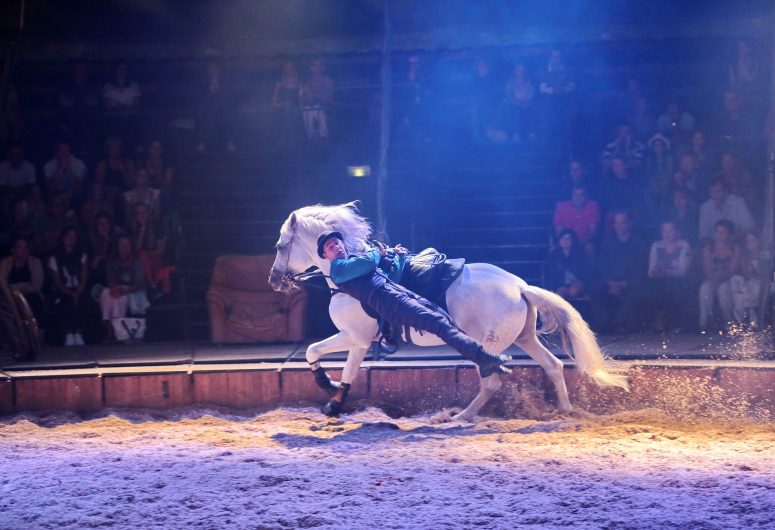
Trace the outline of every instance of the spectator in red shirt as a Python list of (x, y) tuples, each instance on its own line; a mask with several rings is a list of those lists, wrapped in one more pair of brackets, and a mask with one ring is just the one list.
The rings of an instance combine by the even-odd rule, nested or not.
[(571, 200), (558, 202), (554, 214), (554, 223), (555, 235), (559, 235), (565, 228), (573, 231), (582, 245), (590, 244), (596, 235), (601, 219), (601, 213), (598, 203), (588, 198), (586, 186), (577, 184), (572, 187), (571, 194)]

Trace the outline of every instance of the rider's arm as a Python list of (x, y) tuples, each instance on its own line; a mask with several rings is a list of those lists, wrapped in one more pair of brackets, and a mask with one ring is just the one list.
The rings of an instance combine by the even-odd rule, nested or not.
[(379, 249), (374, 248), (361, 255), (351, 256), (345, 259), (334, 260), (331, 265), (330, 273), (332, 281), (336, 284), (342, 283), (364, 275), (376, 269), (380, 259), (380, 254)]

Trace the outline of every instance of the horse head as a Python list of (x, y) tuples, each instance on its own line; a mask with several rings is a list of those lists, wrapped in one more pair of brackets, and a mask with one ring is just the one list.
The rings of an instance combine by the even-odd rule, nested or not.
[(295, 285), (290, 279), (290, 275), (303, 272), (315, 265), (328, 275), (328, 262), (317, 255), (317, 237), (324, 231), (333, 229), (340, 230), (345, 236), (345, 243), (349, 253), (363, 252), (368, 246), (367, 242), (372, 230), (366, 219), (359, 214), (357, 201), (330, 206), (322, 205), (307, 206), (294, 211), (282, 225), (278, 242), (275, 246), (277, 251), (268, 281), (274, 290), (283, 292), (291, 290)]

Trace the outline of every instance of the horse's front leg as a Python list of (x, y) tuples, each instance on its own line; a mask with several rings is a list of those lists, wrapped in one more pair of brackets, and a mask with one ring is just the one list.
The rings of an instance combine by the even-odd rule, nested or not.
[(322, 412), (328, 416), (335, 416), (339, 414), (346, 399), (352, 384), (357, 376), (362, 363), (368, 350), (368, 347), (359, 347), (357, 346), (350, 349), (342, 376), (342, 380), (336, 391), (332, 396), (330, 401), (323, 407)]
[(315, 378), (316, 383), (331, 396), (335, 394), (339, 388), (339, 384), (332, 382), (325, 370), (320, 364), (320, 358), (325, 354), (337, 351), (345, 351), (349, 350), (354, 346), (349, 334), (345, 331), (342, 331), (321, 341), (312, 344), (307, 348), (306, 357)]

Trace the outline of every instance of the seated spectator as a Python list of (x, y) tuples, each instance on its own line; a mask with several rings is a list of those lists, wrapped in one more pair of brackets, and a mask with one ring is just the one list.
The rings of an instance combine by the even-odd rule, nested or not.
[(8, 229), (7, 233), (26, 237), (31, 244), (35, 236), (35, 230), (42, 225), (46, 215), (46, 206), (43, 201), (39, 184), (31, 184), (26, 186), (22, 195), (18, 195), (11, 201)]
[(514, 142), (521, 142), (535, 137), (535, 118), (533, 114), (533, 102), (535, 94), (535, 87), (528, 77), (524, 64), (517, 64), (514, 68), (511, 77), (506, 85), (504, 98), (498, 123)]
[(139, 168), (145, 169), (148, 173), (150, 180), (150, 185), (155, 188), (162, 190), (170, 189), (173, 184), (175, 173), (175, 167), (167, 161), (164, 156), (164, 145), (160, 140), (156, 139), (147, 144), (146, 155)]
[(281, 147), (288, 147), (296, 145), (300, 137), (301, 122), (300, 99), (300, 93), (301, 87), (297, 67), (293, 61), (285, 61), (283, 65), (280, 78), (275, 84), (272, 101), (272, 106), (278, 113), (278, 124), (277, 145)]
[(753, 48), (748, 40), (742, 39), (737, 42), (735, 59), (727, 67), (728, 80), (730, 88), (737, 90), (744, 96), (756, 101), (762, 98), (762, 92), (766, 90), (765, 76), (761, 74), (765, 69), (762, 68), (760, 62), (755, 58)]
[(99, 299), (103, 322), (109, 337), (113, 331), (112, 320), (126, 317), (129, 311), (133, 315), (143, 315), (150, 305), (146, 295), (145, 286), (145, 275), (142, 261), (134, 254), (130, 237), (122, 235), (116, 239), (114, 252), (108, 259), (106, 267), (106, 283), (100, 294)]
[(162, 294), (167, 294), (171, 291), (168, 274), (165, 275), (164, 258), (166, 249), (167, 239), (161, 224), (154, 222), (149, 208), (145, 203), (137, 202), (132, 206), (129, 228), (129, 234), (133, 247), (143, 262), (147, 286), (155, 291), (160, 290)]
[(763, 117), (757, 116), (754, 110), (746, 102), (739, 92), (735, 90), (728, 90), (724, 92), (723, 109), (716, 125), (716, 130), (721, 143), (721, 148), (738, 152), (747, 160), (755, 160), (760, 147), (763, 135), (761, 134)]
[(751, 230), (754, 224), (753, 219), (745, 202), (741, 197), (729, 193), (723, 181), (717, 179), (710, 184), (710, 198), (700, 206), (699, 233), (700, 238), (710, 238), (716, 233), (714, 228), (719, 220), (725, 219), (730, 221), (734, 226), (744, 230)]
[(586, 296), (586, 290), (589, 279), (589, 273), (587, 265), (587, 260), (575, 234), (571, 229), (564, 229), (557, 234), (555, 248), (550, 252), (547, 264), (547, 288), (567, 299), (578, 299)]
[(729, 192), (742, 198), (750, 205), (754, 198), (754, 190), (752, 185), (750, 173), (738, 156), (730, 152), (724, 152), (721, 157), (721, 162), (720, 169), (716, 176), (716, 178), (724, 182), (726, 188)]
[(721, 219), (714, 223), (712, 238), (704, 243), (702, 251), (703, 259), (703, 282), (700, 287), (699, 294), (700, 317), (699, 324), (701, 330), (707, 331), (713, 322), (715, 311), (715, 302), (717, 298), (721, 315), (725, 322), (730, 322), (733, 318), (733, 299), (731, 283), (731, 278), (741, 272), (741, 249), (734, 241), (735, 224), (726, 219)]
[(101, 212), (107, 212), (111, 215), (115, 215), (114, 203), (107, 200), (104, 185), (100, 182), (93, 182), (88, 188), (88, 192), (87, 197), (81, 207), (80, 214), (80, 225), (85, 231), (93, 227), (97, 214)]
[(225, 147), (228, 152), (237, 151), (234, 142), (232, 124), (234, 120), (235, 102), (235, 95), (229, 83), (223, 82), (221, 67), (216, 61), (208, 61), (206, 68), (206, 77), (204, 85), (200, 88), (199, 116), (197, 122), (197, 132), (199, 141), (196, 147), (196, 152), (203, 152), (207, 150), (222, 151)]
[(628, 115), (627, 120), (631, 125), (634, 137), (637, 141), (645, 140), (651, 137), (656, 129), (656, 120), (650, 111), (648, 100), (645, 96), (639, 96), (636, 100), (633, 112)]
[(689, 150), (694, 156), (699, 173), (703, 175), (710, 174), (714, 168), (716, 155), (712, 148), (708, 145), (705, 133), (702, 131), (695, 131), (692, 135), (691, 145)]
[(613, 232), (603, 240), (598, 261), (601, 281), (594, 290), (592, 298), (592, 308), (595, 324), (601, 332), (626, 333), (641, 329), (645, 316), (642, 311), (643, 301), (643, 291), (647, 267), (647, 247), (633, 232), (633, 223), (631, 215), (625, 211), (616, 211), (612, 213)]
[(90, 81), (86, 64), (78, 61), (73, 67), (71, 78), (61, 89), (57, 95), (57, 104), (59, 108), (59, 121), (62, 128), (67, 132), (78, 152), (94, 156), (94, 133), (99, 127), (98, 123), (99, 99), (96, 87)]
[(643, 209), (645, 195), (643, 186), (639, 179), (632, 175), (624, 157), (616, 156), (611, 159), (611, 172), (604, 180), (603, 189), (602, 204), (605, 212), (610, 212), (614, 210), (627, 210), (633, 213), (640, 213)]
[(698, 241), (699, 219), (699, 210), (697, 204), (693, 201), (689, 192), (685, 188), (677, 187), (672, 191), (672, 200), (664, 209), (661, 214), (662, 218), (672, 221), (675, 225), (678, 233), (690, 244), (694, 244)]
[[(415, 144), (429, 140), (430, 108), (432, 101), (430, 86), (425, 74), (421, 57), (417, 54), (410, 54), (406, 59), (406, 68), (397, 76), (392, 94), (396, 136), (406, 143)], [(314, 60), (310, 68), (311, 78), (303, 84), (301, 97), (304, 125), (309, 140), (325, 139), (319, 132), (331, 117), (326, 113), (333, 100), (333, 81), (324, 74), (325, 64), (317, 65)], [(323, 111), (318, 120), (318, 108)], [(319, 122), (319, 127), (314, 126)]]
[(470, 98), (472, 103), (471, 109), (472, 115), (472, 136), (477, 143), (483, 141), (494, 122), (502, 99), (502, 90), (491, 71), (490, 64), (483, 57), (479, 57), (474, 60), (473, 67), (473, 75)]
[(655, 329), (661, 332), (671, 328), (675, 334), (690, 325), (691, 308), (687, 302), (690, 298), (689, 268), (691, 263), (691, 250), (689, 244), (681, 238), (675, 222), (671, 220), (662, 221), (660, 228), (661, 239), (652, 243), (649, 256), (648, 280), (646, 291), (651, 299), (650, 306), (652, 314), (656, 316)]
[(755, 232), (746, 232), (742, 247), (741, 256), (741, 269), (739, 275), (735, 275), (730, 278), (733, 302), (733, 315), (735, 320), (739, 322), (747, 322), (756, 327), (758, 323), (758, 315), (760, 303), (761, 285), (761, 267), (760, 258), (762, 250), (761, 240)]
[(87, 167), (83, 161), (72, 155), (69, 142), (63, 141), (56, 145), (53, 159), (44, 164), (44, 172), (46, 193), (50, 196), (58, 194), (66, 194), (68, 204), (74, 199), (78, 199), (84, 188), (84, 184), (87, 171)]
[[(330, 107), (333, 101), (333, 80), (326, 75), (326, 65), (322, 59), (314, 59), (310, 65), (310, 77), (302, 83), (300, 95), (303, 122), (308, 141), (325, 140), (329, 137), (329, 119)], [(428, 103), (420, 100), (419, 94), (423, 91), (419, 57), (412, 55), (409, 59), (410, 66), (407, 81), (410, 90), (417, 93), (413, 99), (409, 100), (402, 96), (402, 91), (396, 91), (396, 110), (400, 115), (400, 128), (406, 130), (413, 130), (424, 125), (422, 117), (422, 107), (416, 108), (419, 104), (423, 106)]]
[(63, 193), (49, 197), (47, 211), (37, 220), (37, 224), (33, 225), (35, 255), (45, 256), (49, 255), (55, 250), (57, 243), (64, 231), (77, 228), (76, 218), (74, 212), (68, 210), (66, 197)]
[(616, 139), (606, 145), (601, 157), (604, 172), (607, 173), (611, 170), (614, 158), (621, 158), (631, 170), (635, 170), (639, 169), (643, 161), (645, 150), (645, 146), (633, 137), (631, 126), (626, 123), (619, 126)]
[(137, 118), (139, 113), (142, 94), (140, 87), (129, 75), (129, 65), (124, 61), (117, 61), (114, 67), (112, 78), (104, 85), (102, 93), (106, 129), (108, 134), (117, 136), (123, 139), (129, 152), (133, 153), (137, 145)]
[(16, 237), (12, 243), (11, 255), (0, 261), (0, 279), (21, 292), (31, 309), (38, 323), (39, 328), (44, 329), (45, 306), (42, 294), (44, 278), (43, 268), (39, 259), (30, 254), (30, 241), (25, 237)]
[(573, 110), (573, 96), (576, 86), (571, 69), (566, 63), (560, 50), (555, 49), (550, 52), (549, 60), (539, 74), (540, 81), (539, 90), (541, 97), (542, 116), (546, 133), (548, 137), (563, 141), (567, 138), (572, 120)]
[(160, 204), (160, 189), (150, 188), (150, 180), (149, 175), (146, 169), (142, 168), (136, 172), (135, 178), (136, 186), (123, 194), (124, 204), (124, 209), (126, 213), (126, 218), (130, 218), (132, 208), (137, 203), (145, 204), (149, 209), (151, 213), (151, 217), (154, 221), (158, 221), (161, 217)]
[(110, 251), (113, 247), (117, 237), (124, 232), (118, 227), (114, 226), (111, 214), (107, 211), (100, 211), (95, 217), (95, 221), (89, 232), (89, 256), (91, 256), (89, 263), (89, 276), (93, 284), (98, 284), (105, 285), (106, 277), (105, 265)]
[(95, 181), (100, 183), (104, 186), (106, 194), (106, 200), (115, 205), (118, 197), (124, 190), (128, 189), (134, 185), (135, 165), (133, 161), (124, 155), (123, 150), (123, 143), (120, 137), (116, 136), (109, 136), (105, 142), (105, 146), (106, 158), (99, 163), (95, 171)]
[(596, 202), (587, 198), (586, 188), (582, 185), (574, 185), (571, 191), (571, 200), (557, 203), (554, 214), (554, 227), (556, 236), (568, 229), (572, 230), (582, 246), (593, 240), (596, 235), (601, 219), (600, 208)]
[(150, 178), (150, 187), (160, 190), (160, 209), (163, 214), (167, 214), (175, 209), (175, 200), (173, 186), (175, 175), (175, 167), (164, 157), (164, 144), (159, 140), (153, 140), (148, 145), (145, 159), (140, 166), (147, 171)]
[(0, 198), (4, 195), (20, 195), (23, 191), (25, 186), (32, 184), (36, 184), (36, 171), (35, 166), (26, 160), (22, 144), (18, 143), (11, 143), (8, 149), (7, 160), (0, 163)]
[(706, 190), (709, 184), (708, 175), (702, 172), (699, 166), (697, 157), (694, 152), (686, 152), (681, 155), (679, 161), (679, 168), (685, 178), (681, 185), (689, 190), (697, 196)]
[(677, 144), (687, 143), (691, 135), (695, 128), (695, 119), (693, 115), (681, 109), (679, 104), (675, 99), (668, 102), (665, 113), (660, 116), (657, 123), (657, 128), (658, 132)]
[(648, 144), (648, 152), (646, 156), (646, 173), (648, 196), (652, 212), (657, 210), (661, 199), (665, 196), (666, 190), (674, 173), (674, 164), (672, 154), (670, 150), (670, 143), (665, 137), (660, 134), (656, 134), (649, 139)]
[(84, 344), (82, 330), (88, 317), (88, 308), (89, 300), (86, 288), (88, 281), (88, 266), (86, 254), (81, 251), (78, 239), (78, 231), (73, 228), (68, 228), (60, 235), (56, 252), (49, 258), (47, 267), (52, 284), (52, 313), (56, 314), (56, 321), (62, 324), (65, 336), (64, 344), (68, 346)]

